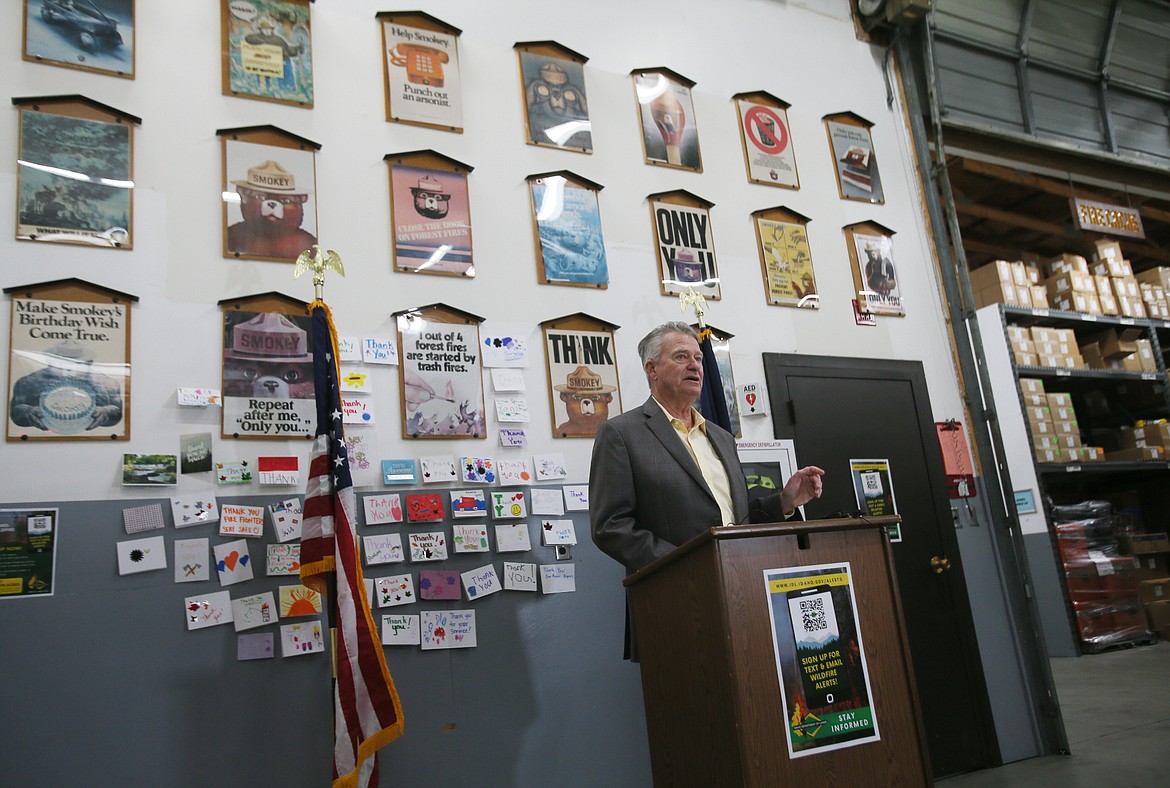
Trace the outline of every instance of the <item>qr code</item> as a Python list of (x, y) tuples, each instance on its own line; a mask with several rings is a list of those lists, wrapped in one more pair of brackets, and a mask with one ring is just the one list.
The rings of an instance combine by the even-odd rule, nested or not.
[(801, 600), (799, 604), (803, 629), (807, 632), (815, 632), (828, 629), (828, 622), (825, 613), (823, 598)]

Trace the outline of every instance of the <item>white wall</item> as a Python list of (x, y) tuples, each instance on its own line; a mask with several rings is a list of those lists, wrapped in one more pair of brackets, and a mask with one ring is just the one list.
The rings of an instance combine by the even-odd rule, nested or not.
[[(176, 406), (178, 386), (220, 386), (220, 298), (277, 290), (311, 301), (310, 278), (293, 281), (290, 265), (222, 259), (220, 128), (272, 124), (323, 144), (317, 158), (320, 241), (342, 253), (349, 277), (330, 279), (325, 293), (344, 335), (391, 334), (390, 312), (439, 300), (494, 321), (523, 322), (537, 351), (527, 372), (530, 452), (564, 452), (572, 481), (586, 480), (591, 440), (552, 438), (538, 322), (581, 310), (615, 323), (624, 406), (634, 407), (647, 395), (635, 348), (639, 337), (663, 320), (683, 318), (676, 299), (659, 296), (646, 194), (683, 187), (714, 202), (712, 220), (724, 298), (709, 304), (708, 322), (736, 335), (731, 344), (737, 381), (763, 383), (762, 351), (922, 360), (937, 420), (962, 416), (905, 117), (897, 101), (888, 109), (881, 50), (856, 40), (847, 0), (646, 0), (636, 3), (605, 0), (567, 6), (523, 0), (500, 4), (436, 0), (422, 9), (460, 28), (465, 133), (460, 135), (384, 122), (380, 33), (373, 15), (394, 5), (364, 0), (316, 3), (313, 8), (316, 108), (308, 110), (220, 95), (218, 2), (138, 2), (137, 80), (125, 80), (19, 61), (20, 2), (5, 2), (0, 12), (6, 53), (0, 81), (9, 97), (78, 93), (144, 118), (135, 135), (135, 249), (129, 252), (14, 241), (11, 226), (0, 231), (0, 285), (6, 287), (75, 276), (138, 295), (133, 311), (132, 436), (130, 442), (5, 444), (0, 501), (136, 497), (118, 485), (122, 452), (177, 452), (179, 434), (219, 430), (219, 413)], [(386, 153), (430, 147), (476, 167), (470, 179), (477, 276), (469, 281), (394, 273), (391, 263)], [(606, 186), (599, 199), (612, 283), (607, 291), (536, 285), (526, 175), (567, 168)], [(585, 70), (596, 152), (591, 156), (526, 146), (514, 42), (553, 39), (590, 57)], [(643, 165), (630, 70), (663, 65), (692, 78), (705, 172), (697, 174)], [(813, 219), (808, 232), (823, 304), (818, 312), (767, 306), (749, 212), (783, 204)], [(795, 192), (747, 182), (731, 95), (761, 88), (787, 100), (802, 188)], [(850, 302), (854, 291), (842, 226), (870, 218), (897, 231), (894, 245), (908, 317), (878, 319), (878, 327), (855, 327)], [(878, 207), (838, 199), (822, 115), (848, 109), (870, 120), (887, 203)], [(377, 409), (376, 446), (381, 457), (502, 453), (494, 440), (403, 442), (396, 369), (373, 368)], [(13, 108), (0, 133), (0, 216), (15, 217), (17, 113)], [(226, 441), (216, 438), (216, 459), (251, 459), (260, 454), (307, 453), (306, 442)], [(768, 419), (745, 423), (745, 439), (772, 438)], [(199, 493), (211, 483), (201, 476), (180, 478), (179, 493)], [(7, 346), (9, 320), (3, 319), (0, 344)]]

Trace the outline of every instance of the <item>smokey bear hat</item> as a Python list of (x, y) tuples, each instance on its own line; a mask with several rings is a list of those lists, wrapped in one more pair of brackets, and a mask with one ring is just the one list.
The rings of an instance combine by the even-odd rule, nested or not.
[(255, 317), (232, 328), (232, 346), (224, 351), (224, 358), (247, 360), (259, 360), (289, 362), (312, 362), (312, 354), (307, 350), (308, 333), (292, 322), (287, 316), (276, 313), (258, 313)]

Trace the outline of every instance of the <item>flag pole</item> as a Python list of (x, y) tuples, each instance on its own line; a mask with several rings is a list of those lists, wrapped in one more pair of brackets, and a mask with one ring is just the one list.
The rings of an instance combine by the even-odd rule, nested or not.
[[(307, 272), (313, 272), (312, 283), (314, 287), (314, 304), (324, 304), (323, 295), (326, 269), (334, 269), (340, 276), (345, 277), (344, 267), (340, 256), (333, 250), (323, 251), (319, 245), (314, 244), (311, 249), (306, 249), (297, 257), (292, 278), (298, 279)], [(332, 674), (335, 681), (337, 677), (337, 646), (336, 642), (337, 620), (336, 606), (332, 602), (336, 597), (336, 571), (324, 572), (325, 593), (323, 603), (327, 612), (327, 623), (330, 634)], [(339, 359), (334, 360), (339, 372)], [(308, 307), (311, 314), (313, 304)]]

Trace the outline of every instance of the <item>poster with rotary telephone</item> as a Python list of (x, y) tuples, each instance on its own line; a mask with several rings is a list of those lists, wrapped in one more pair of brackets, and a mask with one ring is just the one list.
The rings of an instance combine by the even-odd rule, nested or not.
[(458, 49), (459, 29), (421, 11), (407, 12), (381, 12), (376, 15), (381, 24), (386, 108), (386, 120), (462, 133), (461, 82)]
[(542, 322), (549, 387), (549, 400), (554, 438), (593, 438), (602, 423), (622, 412), (614, 338), (615, 325), (581, 313)]
[(385, 155), (389, 168), (394, 269), (401, 272), (437, 274), (470, 278), (476, 276), (473, 259), (468, 177), (473, 167), (431, 150)]
[(316, 414), (313, 358), (310, 337), (311, 323), (304, 303), (278, 293), (223, 301), (223, 323), (222, 438), (309, 438), (314, 434)]
[(321, 148), (318, 144), (271, 126), (217, 130), (223, 145), (223, 254), (224, 258), (261, 260), (292, 263), (317, 242), (317, 217), (315, 151)]
[(11, 297), (11, 318), (6, 438), (10, 442), (46, 440), (128, 440), (130, 436), (130, 305), (138, 297), (75, 279), (6, 288)]

